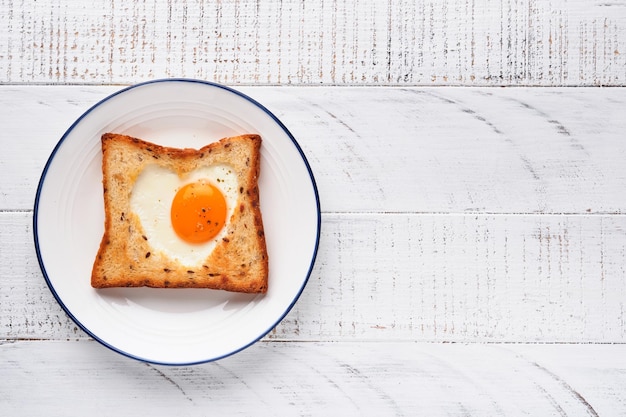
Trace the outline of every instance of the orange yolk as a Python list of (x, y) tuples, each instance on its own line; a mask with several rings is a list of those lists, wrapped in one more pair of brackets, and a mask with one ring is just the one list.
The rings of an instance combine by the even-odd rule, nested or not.
[(171, 222), (174, 230), (180, 238), (190, 243), (204, 243), (217, 235), (224, 225), (226, 220), (226, 201), (220, 190), (208, 182), (204, 181), (187, 184), (178, 190), (173, 200), (171, 208)]

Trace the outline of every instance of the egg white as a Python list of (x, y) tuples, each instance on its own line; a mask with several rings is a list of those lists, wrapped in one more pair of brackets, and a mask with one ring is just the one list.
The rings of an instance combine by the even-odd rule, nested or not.
[[(176, 173), (158, 165), (152, 165), (145, 167), (138, 177), (131, 192), (130, 203), (131, 210), (138, 216), (149, 244), (156, 250), (186, 266), (199, 266), (210, 254), (216, 245), (225, 235), (238, 198), (238, 185), (237, 178), (230, 166), (223, 164), (199, 168), (180, 178)], [(221, 190), (226, 200), (227, 210), (226, 222), (218, 234), (212, 239), (204, 243), (194, 244), (186, 242), (177, 235), (172, 226), (170, 214), (172, 201), (178, 190), (185, 185), (201, 180), (206, 180)]]

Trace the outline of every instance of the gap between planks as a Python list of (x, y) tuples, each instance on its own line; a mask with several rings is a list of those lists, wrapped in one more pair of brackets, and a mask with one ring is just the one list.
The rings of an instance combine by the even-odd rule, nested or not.
[[(556, 217), (563, 216), (574, 217), (578, 216), (585, 217), (595, 216), (618, 217), (626, 216), (626, 212), (605, 212), (601, 211), (593, 212), (594, 211), (586, 212), (506, 212), (484, 211), (471, 211), (455, 212), (435, 211), (431, 212), (427, 211), (375, 211), (369, 210), (367, 211), (321, 211), (321, 216), (368, 216), (372, 215), (393, 216), (466, 216), (484, 216), (503, 217), (507, 216), (542, 217)], [(34, 212), (34, 209), (0, 209), (0, 213), (30, 214)]]

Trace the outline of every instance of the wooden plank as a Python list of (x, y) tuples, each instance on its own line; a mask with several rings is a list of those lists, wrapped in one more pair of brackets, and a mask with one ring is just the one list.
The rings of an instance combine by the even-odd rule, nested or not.
[(622, 115), (626, 94), (624, 89), (548, 89), (394, 88), (301, 89), (283, 88), (278, 92), (292, 96), (284, 109), (276, 99), (269, 98), (268, 103), (302, 143), (319, 181), (323, 206), (328, 211), (552, 213), (622, 213), (626, 204), (622, 191), (626, 185), (626, 145), (623, 138), (626, 122)]
[[(266, 338), (273, 340), (387, 340), (515, 342), (626, 342), (625, 283), (623, 279), (626, 251), (626, 216), (596, 215), (518, 215), (324, 214), (320, 249), (315, 267), (306, 289), (293, 310)], [(0, 266), (0, 275), (5, 283), (0, 289), (0, 339), (78, 339), (86, 337), (63, 313), (46, 287), (37, 263), (32, 242), (31, 214), (26, 212), (0, 212), (0, 252), (5, 260)]]
[[(510, 213), (623, 213), (626, 206), (626, 143), (623, 139), (626, 121), (622, 114), (626, 103), (626, 89), (605, 89), (385, 88), (244, 87), (240, 89), (264, 104), (282, 120), (298, 140), (310, 162), (318, 183), (323, 210), (327, 212)], [(6, 110), (0, 114), (3, 143), (0, 182), (0, 209), (27, 210), (32, 208), (37, 183), (49, 154), (63, 133), (83, 111), (120, 87), (89, 87), (47, 86), (33, 87), (1, 86), (0, 105)]]
[(625, 341), (623, 264), (624, 260), (624, 217), (572, 216), (363, 215), (359, 216), (326, 216), (320, 256), (315, 274), (296, 310), (286, 318), (276, 332), (295, 332), (300, 337), (326, 336), (330, 338), (435, 340), (440, 341), (588, 341), (621, 342)]
[(155, 416), (223, 414), (234, 415), (323, 415), (339, 413), (346, 416), (415, 415), (444, 416), (521, 416), (526, 415), (559, 416), (600, 415), (623, 416), (626, 394), (622, 388), (626, 382), (626, 347), (622, 345), (483, 345), (395, 343), (259, 343), (236, 355), (214, 363), (191, 367), (163, 367), (136, 362), (115, 354), (93, 342), (38, 342), (14, 342), (1, 345), (0, 411), (4, 415), (30, 415), (65, 416), (70, 405), (72, 413), (86, 415), (134, 414), (138, 411)]
[(451, 85), (626, 85), (626, 10), (622, 1), (594, 2), (583, 0), (555, 0), (540, 2), (529, 0), (461, 0), (445, 2), (397, 0), (377, 1), (332, 1), (308, 2), (301, 0), (250, 2), (212, 0), (154, 1), (129, 3), (100, 0), (80, 4), (47, 0), (32, 2), (21, 0), (1, 0), (0, 5), (0, 83), (125, 83), (162, 77), (191, 77), (232, 84)]

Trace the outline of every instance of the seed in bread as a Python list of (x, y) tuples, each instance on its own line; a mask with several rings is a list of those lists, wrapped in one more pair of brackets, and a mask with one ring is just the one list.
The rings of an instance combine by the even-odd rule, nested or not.
[(92, 269), (91, 284), (94, 288), (119, 287), (193, 288), (209, 288), (240, 292), (265, 293), (268, 285), (268, 258), (259, 201), (258, 178), (260, 170), (260, 156), (261, 138), (257, 135), (244, 135), (226, 138), (197, 150), (166, 147), (125, 135), (107, 133), (102, 136), (105, 231)]

